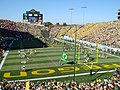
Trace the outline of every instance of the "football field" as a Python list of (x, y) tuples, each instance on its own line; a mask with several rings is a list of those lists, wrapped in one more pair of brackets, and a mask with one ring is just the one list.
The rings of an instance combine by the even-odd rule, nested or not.
[[(41, 48), (31, 48), (36, 51), (32, 54), (27, 54), (29, 49), (24, 49), (24, 51), (27, 55), (27, 57), (20, 57), (18, 50), (11, 50), (9, 51), (7, 56), (0, 71), (0, 80), (6, 79), (9, 80), (46, 80), (46, 79), (50, 80), (54, 80), (54, 79), (63, 81), (68, 80), (74, 80), (74, 74), (76, 74), (76, 81), (81, 82), (85, 82), (95, 80), (98, 78), (109, 78), (113, 75), (115, 67), (116, 68), (120, 68), (120, 60), (119, 56), (112, 55), (108, 55), (108, 57), (106, 58), (97, 58), (99, 59), (98, 63), (93, 64), (92, 68), (93, 70), (94, 75), (91, 76), (89, 73), (90, 73), (90, 68), (83, 64), (76, 64), (75, 73), (74, 70), (74, 64), (68, 64), (60, 65), (60, 63), (62, 52), (63, 46), (61, 45), (58, 45), (49, 47)], [(68, 60), (71, 61), (75, 60), (74, 59), (74, 50), (68, 50), (66, 52), (68, 56)], [(24, 66), (26, 70), (21, 72), (21, 67)], [(81, 53), (81, 57), (83, 56)], [(83, 60), (83, 58), (80, 59)], [(90, 65), (88, 64), (87, 64), (88, 66)]]

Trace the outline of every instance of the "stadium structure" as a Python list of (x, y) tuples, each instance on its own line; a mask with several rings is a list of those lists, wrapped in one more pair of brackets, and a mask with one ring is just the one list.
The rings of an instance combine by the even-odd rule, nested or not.
[[(119, 19), (114, 21), (95, 23), (91, 23), (83, 25), (74, 25), (70, 26), (54, 25), (51, 27), (47, 27), (43, 26), (36, 24), (32, 24), (34, 23), (43, 22), (43, 14), (33, 9), (23, 14), (23, 22), (15, 22), (13, 21), (0, 19), (0, 89), (7, 90), (16, 90), (16, 88), (20, 90), (78, 90), (101, 90), (106, 88), (110, 90), (120, 90), (120, 23)], [(23, 23), (25, 22), (31, 22), (29, 23)], [(119, 12), (118, 15), (119, 17)]]
[(23, 22), (37, 23), (40, 23), (38, 22), (42, 23), (43, 21), (43, 14), (40, 13), (40, 12), (33, 9), (29, 10), (31, 11), (26, 11), (26, 13), (23, 13)]

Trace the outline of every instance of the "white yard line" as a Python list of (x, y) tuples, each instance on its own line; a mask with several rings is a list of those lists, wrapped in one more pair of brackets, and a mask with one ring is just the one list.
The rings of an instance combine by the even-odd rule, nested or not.
[(53, 63), (56, 67), (57, 65), (58, 64), (52, 61), (54, 60), (50, 58), (49, 55), (45, 54), (42, 54), (48, 57), (52, 64)]
[[(57, 76), (50, 77), (38, 78), (31, 79), (19, 80), (15, 80), (18, 81), (30, 81), (41, 80), (54, 79), (60, 78), (73, 77), (74, 75), (72, 73), (71, 75), (67, 75)], [(114, 72), (116, 70), (111, 70), (107, 71), (100, 71), (96, 73), (102, 74), (101, 73)], [(91, 73), (83, 73), (79, 74), (76, 74), (76, 76), (78, 76), (89, 75)]]

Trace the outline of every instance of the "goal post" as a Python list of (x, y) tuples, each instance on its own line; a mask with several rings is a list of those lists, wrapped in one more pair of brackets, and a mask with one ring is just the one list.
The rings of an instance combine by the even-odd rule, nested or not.
[(76, 54), (77, 58), (77, 64), (85, 64), (83, 63), (89, 64), (93, 64), (98, 63), (99, 59), (98, 58), (99, 55), (98, 44), (96, 44), (95, 48), (91, 48), (86, 46), (83, 46), (79, 44), (77, 44), (77, 56)]

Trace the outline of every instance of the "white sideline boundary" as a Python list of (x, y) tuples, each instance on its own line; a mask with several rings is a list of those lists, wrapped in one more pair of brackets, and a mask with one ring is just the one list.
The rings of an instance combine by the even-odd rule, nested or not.
[[(6, 50), (3, 56), (4, 56), (3, 60), (1, 62), (0, 66), (0, 70), (1, 70), (6, 58), (9, 52), (9, 48), (8, 50)], [(8, 47), (11, 47), (11, 44), (12, 46), (14, 39), (9, 45)]]
[(1, 62), (0, 66), (0, 70), (1, 70), (6, 58), (8, 54), (9, 50), (8, 50), (4, 53), (3, 57), (4, 56), (3, 60)]
[[(75, 76), (72, 74), (68, 75), (66, 75), (58, 76), (49, 77), (39, 78), (30, 79), (18, 80), (14, 80), (17, 81), (31, 81), (42, 80), (53, 79), (62, 78)], [(96, 73), (102, 74), (101, 73), (114, 72), (116, 70), (111, 70), (107, 71), (100, 71)], [(76, 76), (79, 76), (88, 75), (91, 73), (83, 73), (79, 74), (74, 75)]]

